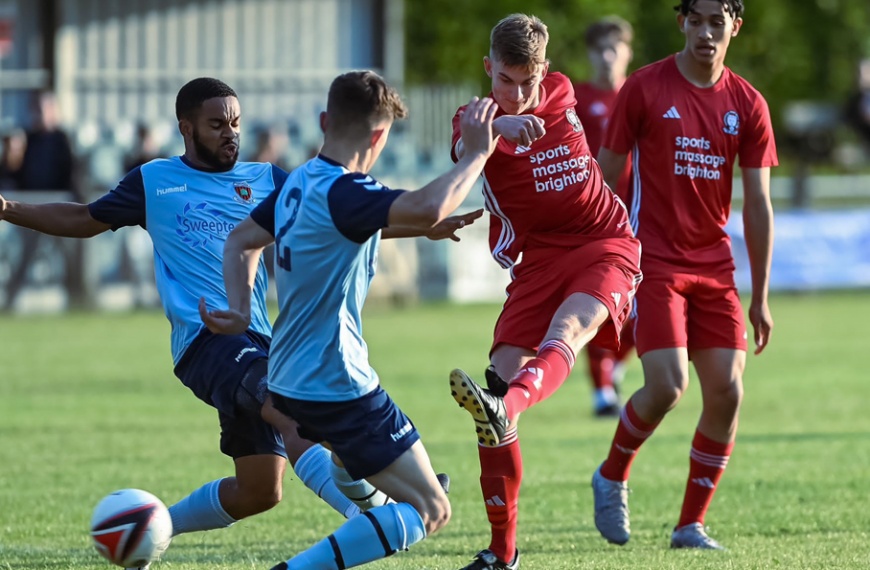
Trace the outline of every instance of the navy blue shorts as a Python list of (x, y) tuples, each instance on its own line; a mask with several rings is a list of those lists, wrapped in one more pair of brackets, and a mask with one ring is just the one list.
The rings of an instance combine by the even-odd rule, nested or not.
[(391, 464), (420, 439), (419, 433), (409, 418), (403, 413), (379, 385), (374, 391), (358, 399), (336, 402), (323, 402), (292, 399), (271, 392), (274, 407), (299, 423), (298, 432), (301, 437), (318, 443), (327, 442), (341, 460), (349, 474), (356, 479), (361, 479), (380, 472)]
[(260, 416), (260, 408), (266, 395), (266, 368), (270, 343), (269, 337), (250, 331), (242, 335), (218, 335), (205, 330), (191, 343), (175, 370), (176, 376), (201, 400), (217, 409), (221, 428), (220, 450), (234, 459), (250, 455), (271, 454), (287, 457), (281, 434)]

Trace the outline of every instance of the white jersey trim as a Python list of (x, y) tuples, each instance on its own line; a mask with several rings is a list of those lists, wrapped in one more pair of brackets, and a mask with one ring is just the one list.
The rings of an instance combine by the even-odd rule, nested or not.
[(515, 262), (506, 252), (514, 242), (516, 238), (515, 231), (509, 219), (500, 208), (489, 183), (485, 175), (483, 177), (483, 194), (487, 210), (493, 215), (497, 217), (501, 220), (501, 232), (498, 240), (492, 251), (492, 255), (496, 262), (504, 268), (511, 268)]

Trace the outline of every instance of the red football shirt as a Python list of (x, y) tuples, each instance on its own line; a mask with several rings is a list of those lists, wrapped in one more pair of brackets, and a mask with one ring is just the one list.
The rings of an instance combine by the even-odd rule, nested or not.
[[(589, 82), (574, 83), (575, 94), (577, 101), (575, 109), (580, 120), (584, 127), (588, 144), (592, 153), (596, 158), (602, 145), (608, 122), (618, 94), (618, 89), (610, 89), (604, 90)], [(631, 168), (628, 160), (617, 184), (617, 188), (613, 189), (621, 199), (627, 203), (630, 198), (629, 189)]]
[(763, 97), (745, 80), (726, 68), (720, 80), (711, 88), (699, 88), (691, 83), (679, 72), (674, 55), (633, 72), (620, 91), (611, 117), (603, 146), (618, 154), (632, 153), (632, 200), (629, 208), (632, 224), (643, 247), (642, 269), (648, 276), (654, 271), (712, 272), (734, 268), (729, 238), (724, 229), (730, 213), (735, 157), (739, 156), (739, 165), (746, 168), (770, 167), (778, 164), (768, 106)]
[[(485, 206), (490, 213), (490, 247), (494, 258), (504, 267), (512, 266), (522, 251), (537, 247), (578, 247), (596, 239), (632, 236), (625, 208), (603, 182), (600, 169), (591, 156), (582, 125), (574, 109), (576, 102), (571, 82), (562, 74), (553, 72), (546, 75), (541, 84), (540, 103), (532, 113), (544, 120), (546, 134), (529, 147), (519, 146), (501, 137), (483, 170)], [(453, 118), (453, 146), (460, 139), (459, 114), (462, 106)], [(499, 109), (497, 116), (504, 115)]]

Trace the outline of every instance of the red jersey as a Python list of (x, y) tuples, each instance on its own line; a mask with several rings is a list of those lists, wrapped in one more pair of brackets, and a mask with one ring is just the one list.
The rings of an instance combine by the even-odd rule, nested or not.
[[(546, 134), (529, 147), (520, 146), (503, 138), (499, 139), (494, 153), (488, 159), (483, 172), (485, 205), (490, 214), (490, 246), (494, 259), (504, 267), (513, 266), (522, 251), (538, 247), (577, 247), (601, 238), (633, 237), (625, 208), (604, 183), (597, 163), (591, 158), (583, 127), (574, 109), (576, 103), (572, 85), (565, 75), (553, 72), (546, 75), (540, 85), (540, 103), (532, 113), (544, 120)], [(453, 149), (460, 138), (459, 115), (463, 105), (453, 118)], [(496, 117), (505, 114), (499, 110)]]
[[(577, 101), (575, 109), (584, 129), (590, 149), (596, 159), (602, 145), (608, 122), (618, 94), (618, 89), (602, 89), (590, 82), (574, 83), (575, 94)], [(617, 188), (613, 189), (622, 200), (627, 203), (630, 199), (629, 189), (631, 168), (629, 160), (618, 179)]]
[(620, 90), (603, 145), (617, 154), (632, 153), (632, 200), (629, 208), (632, 224), (643, 247), (642, 269), (648, 276), (652, 269), (666, 271), (709, 272), (734, 268), (729, 238), (724, 229), (730, 213), (735, 157), (739, 156), (742, 168), (774, 167), (778, 163), (768, 106), (763, 97), (745, 80), (726, 68), (718, 82), (710, 88), (700, 88), (690, 83), (677, 68), (675, 55), (635, 71)]

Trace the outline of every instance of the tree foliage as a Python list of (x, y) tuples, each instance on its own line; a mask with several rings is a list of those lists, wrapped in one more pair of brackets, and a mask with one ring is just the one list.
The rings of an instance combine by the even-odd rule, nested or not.
[[(515, 11), (538, 15), (548, 26), (551, 37), (548, 52), (552, 67), (578, 80), (591, 73), (583, 40), (584, 28), (598, 17), (616, 13), (632, 23), (635, 29), (633, 70), (683, 48), (684, 39), (677, 26), (673, 9), (676, 0), (510, 0), (491, 2), (480, 0), (406, 0), (407, 26), (407, 79), (414, 84), (479, 82), (482, 91), (488, 90), (489, 82), (483, 72), (482, 59), (488, 50), (490, 29), (499, 19)], [(757, 87), (768, 99), (775, 124), (780, 122), (784, 105), (791, 100), (842, 102), (854, 87), (855, 71), (859, 59), (870, 55), (870, 1), (860, 0), (745, 0), (744, 27), (731, 45), (725, 64)]]

